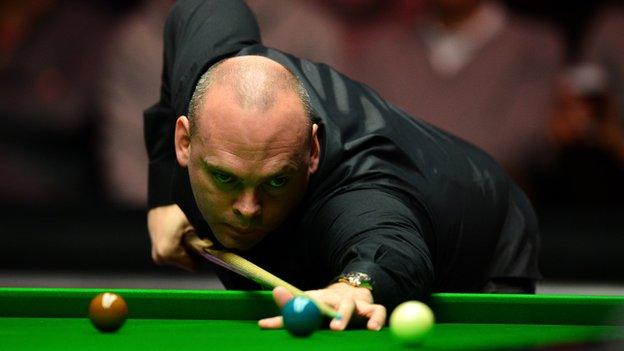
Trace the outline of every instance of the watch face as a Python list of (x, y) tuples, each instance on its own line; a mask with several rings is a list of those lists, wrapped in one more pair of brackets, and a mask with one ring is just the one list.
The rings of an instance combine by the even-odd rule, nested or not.
[(367, 289), (372, 290), (372, 286), (370, 277), (366, 273), (354, 272), (346, 274), (339, 280), (355, 287), (362, 287)]

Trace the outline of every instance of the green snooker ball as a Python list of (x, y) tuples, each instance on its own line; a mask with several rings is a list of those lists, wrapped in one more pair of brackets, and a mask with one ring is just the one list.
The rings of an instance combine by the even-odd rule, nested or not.
[(410, 344), (415, 344), (419, 343), (428, 335), (434, 324), (434, 315), (430, 308), (424, 303), (417, 301), (408, 301), (401, 304), (395, 308), (390, 317), (390, 331), (401, 343)]
[(283, 306), (282, 311), (283, 321), (286, 328), (293, 336), (300, 337), (305, 337), (310, 335), (319, 328), (321, 321), (321, 313), (318, 307), (310, 299), (300, 296), (290, 300)]

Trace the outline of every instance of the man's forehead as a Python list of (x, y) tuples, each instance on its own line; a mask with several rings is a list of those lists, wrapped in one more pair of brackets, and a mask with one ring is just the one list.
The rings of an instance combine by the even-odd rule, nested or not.
[(298, 133), (294, 130), (288, 130), (288, 125), (278, 125), (275, 129), (265, 128), (261, 125), (256, 125), (254, 130), (248, 126), (238, 127), (229, 124), (220, 126), (215, 124), (209, 128), (206, 128), (206, 132), (200, 136), (203, 140), (203, 147), (206, 152), (206, 156), (217, 156), (221, 158), (243, 158), (251, 160), (262, 160), (284, 158), (292, 158), (297, 157), (305, 153), (306, 145), (305, 130)]
[(218, 152), (202, 156), (201, 161), (208, 170), (215, 170), (229, 173), (241, 178), (255, 178), (262, 179), (282, 174), (286, 174), (298, 171), (301, 167), (301, 162), (297, 162), (297, 160), (289, 155), (283, 154), (261, 159), (245, 157), (240, 155), (232, 154), (224, 152)]
[(275, 101), (270, 107), (264, 106), (257, 107), (241, 104), (236, 94), (230, 89), (213, 89), (206, 94), (206, 100), (196, 122), (200, 135), (209, 141), (216, 140), (220, 142), (243, 143), (254, 145), (263, 144), (269, 145), (273, 144), (288, 143), (293, 147), (305, 138), (310, 126), (309, 119), (297, 96), (280, 93), (275, 97)]

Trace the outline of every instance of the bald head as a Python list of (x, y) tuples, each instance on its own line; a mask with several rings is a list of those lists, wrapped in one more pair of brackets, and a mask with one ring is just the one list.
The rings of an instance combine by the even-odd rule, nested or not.
[(192, 137), (195, 133), (199, 116), (204, 109), (206, 97), (211, 89), (222, 89), (228, 91), (231, 95), (235, 104), (242, 109), (264, 112), (272, 108), (279, 100), (280, 94), (293, 94), (298, 97), (306, 117), (306, 124), (310, 126), (310, 108), (309, 97), (304, 87), (295, 75), (286, 68), (273, 60), (260, 56), (239, 56), (223, 60), (212, 66), (199, 80), (189, 106), (189, 117)]

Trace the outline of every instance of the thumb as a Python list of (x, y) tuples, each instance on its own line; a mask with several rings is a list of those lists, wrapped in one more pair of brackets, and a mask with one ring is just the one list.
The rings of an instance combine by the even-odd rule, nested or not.
[(197, 252), (202, 252), (206, 249), (212, 248), (213, 244), (209, 239), (201, 239), (197, 234), (195, 230), (187, 230), (183, 236), (183, 241), (185, 246), (192, 251)]

